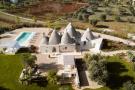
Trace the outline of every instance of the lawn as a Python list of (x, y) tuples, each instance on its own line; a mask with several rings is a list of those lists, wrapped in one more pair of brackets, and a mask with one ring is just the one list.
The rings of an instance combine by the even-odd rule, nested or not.
[(109, 78), (110, 76), (107, 87), (105, 87), (98, 89), (84, 89), (87, 90), (123, 90), (123, 83), (129, 80), (131, 80), (135, 81), (135, 71), (133, 69), (133, 64), (131, 62), (127, 62), (126, 60), (121, 58), (118, 56), (113, 56), (111, 57), (107, 57), (107, 63), (108, 61), (107, 68), (109, 72)]
[(0, 90), (57, 90), (61, 89), (64, 90), (64, 89), (68, 90), (72, 90), (71, 86), (64, 86), (60, 87), (56, 85), (48, 85), (48, 84), (46, 85), (45, 83), (41, 83), (44, 85), (40, 86), (36, 84), (28, 85), (29, 86), (21, 85), (18, 81), (18, 79), (20, 74), (23, 67), (22, 60), (20, 56), (21, 55), (0, 55)]

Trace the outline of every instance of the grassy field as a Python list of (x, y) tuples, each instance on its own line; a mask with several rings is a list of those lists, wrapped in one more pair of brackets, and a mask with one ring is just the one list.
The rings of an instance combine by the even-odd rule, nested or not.
[(123, 83), (129, 80), (131, 80), (135, 81), (135, 71), (133, 69), (133, 64), (131, 62), (127, 62), (126, 60), (121, 58), (118, 56), (114, 56), (112, 57), (108, 57), (107, 59), (108, 63), (107, 66), (110, 76), (109, 74), (110, 78), (111, 79), (109, 79), (107, 87), (105, 87), (98, 89), (84, 89), (87, 90), (124, 90), (123, 87)]
[(14, 25), (15, 24), (3, 21), (0, 21), (0, 27), (6, 27)]
[(19, 76), (23, 67), (22, 60), (20, 56), (18, 55), (13, 56), (11, 55), (0, 55), (0, 90), (59, 90), (61, 88), (62, 90), (66, 89), (64, 90), (71, 90), (73, 89), (69, 86), (64, 86), (60, 87), (56, 85), (48, 85), (48, 84), (46, 85), (45, 83), (41, 83), (44, 85), (40, 86), (36, 84), (28, 85), (30, 86), (21, 85), (18, 81)]

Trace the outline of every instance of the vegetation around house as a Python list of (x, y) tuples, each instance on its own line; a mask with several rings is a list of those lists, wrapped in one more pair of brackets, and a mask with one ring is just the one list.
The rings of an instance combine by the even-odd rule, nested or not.
[[(107, 65), (108, 76), (108, 80), (106, 86), (103, 87), (98, 89), (83, 89), (86, 90), (133, 90), (130, 88), (134, 88), (135, 77), (135, 73), (133, 68), (134, 66), (134, 64), (130, 62), (127, 62), (127, 60), (125, 58), (118, 55), (114, 55), (116, 56), (110, 56), (104, 57), (105, 61), (107, 62), (106, 67)], [(84, 56), (87, 58), (85, 59), (87, 62), (88, 58), (90, 58), (92, 57), (88, 54)], [(132, 86), (133, 87), (128, 87), (128, 86)]]
[(25, 85), (21, 85), (18, 80), (19, 76), (21, 72), (24, 67), (23, 65), (23, 61), (22, 56), (18, 54), (19, 55), (5, 55), (1, 54), (0, 57), (0, 72), (3, 74), (0, 74), (0, 89), (3, 90), (59, 90), (61, 87), (61, 89), (65, 89), (72, 90), (72, 87), (69, 85), (59, 86), (55, 84), (56, 85), (51, 84), (47, 84), (46, 82), (33, 83), (27, 86)]
[(99, 55), (95, 55), (89, 56), (89, 54), (86, 54), (84, 57), (84, 59), (86, 62), (88, 69), (90, 75), (89, 76), (91, 79), (97, 82), (99, 82), (97, 83), (105, 86), (107, 84), (108, 78), (108, 73), (106, 65), (106, 62), (103, 57)]
[(133, 46), (128, 45), (124, 44), (121, 42), (109, 41), (111, 40), (104, 39), (103, 42), (102, 50), (105, 51), (110, 51), (123, 50), (135, 50), (135, 47)]
[(51, 71), (48, 71), (47, 79), (50, 84), (55, 84), (53, 85), (57, 84), (57, 82), (58, 78), (56, 74), (57, 72), (53, 70), (49, 70)]

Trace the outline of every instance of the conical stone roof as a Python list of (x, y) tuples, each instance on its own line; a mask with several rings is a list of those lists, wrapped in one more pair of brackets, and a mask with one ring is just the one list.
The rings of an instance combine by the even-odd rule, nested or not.
[(64, 33), (61, 39), (61, 44), (72, 44), (73, 43), (73, 39), (71, 38), (67, 32), (64, 32)]
[(77, 33), (75, 29), (70, 22), (65, 29), (67, 31), (71, 38), (78, 36), (77, 35)]
[(43, 44), (47, 45), (49, 40), (50, 39), (46, 36), (44, 36), (43, 39), (42, 45)]
[(95, 38), (90, 29), (88, 27), (87, 29), (84, 33), (81, 38), (81, 41), (89, 41), (94, 39)]
[(52, 32), (50, 37), (49, 40), (49, 45), (55, 45), (60, 43), (61, 39), (59, 35), (56, 31), (57, 30), (53, 30), (53, 32)]

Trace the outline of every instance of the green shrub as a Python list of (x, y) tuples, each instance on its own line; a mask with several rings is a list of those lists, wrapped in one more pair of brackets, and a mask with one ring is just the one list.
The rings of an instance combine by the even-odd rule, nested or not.
[(91, 25), (95, 27), (97, 25), (98, 21), (97, 19), (92, 19), (89, 21)]
[(128, 17), (130, 18), (127, 18), (127, 20), (129, 23), (133, 23), (134, 19), (132, 17)]
[(132, 15), (135, 16), (135, 11), (134, 7), (129, 7), (129, 9)]
[(126, 9), (122, 7), (118, 7), (120, 8), (117, 10), (119, 10), (119, 14), (122, 15), (124, 15), (126, 13)]
[(50, 84), (56, 84), (57, 82), (58, 76), (57, 78), (56, 71), (52, 70), (51, 70), (49, 71), (48, 72), (47, 79)]
[(106, 85), (108, 78), (107, 64), (106, 66), (107, 62), (104, 60), (103, 56), (102, 56), (99, 54), (90, 56), (89, 55), (85, 56), (84, 60), (85, 58), (85, 61), (88, 61), (85, 63), (89, 64), (86, 66), (88, 66), (88, 70), (90, 74), (90, 76), (89, 77), (93, 80), (97, 82), (99, 83), (97, 84)]
[(134, 82), (130, 81), (128, 81), (123, 84), (124, 90), (135, 90), (135, 86)]
[(82, 21), (83, 20), (82, 13), (79, 13), (77, 17), (78, 20)]
[(102, 21), (106, 21), (107, 16), (105, 14), (101, 14), (100, 18)]
[(107, 15), (112, 15), (112, 10), (110, 9), (106, 9), (105, 12)]
[(115, 20), (119, 22), (121, 21), (121, 20), (120, 16), (115, 16)]
[(87, 18), (89, 18), (89, 14), (85, 13), (82, 15), (82, 17), (84, 22), (86, 22), (90, 19)]

